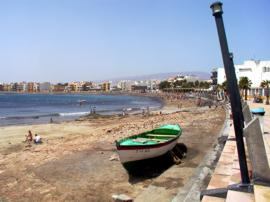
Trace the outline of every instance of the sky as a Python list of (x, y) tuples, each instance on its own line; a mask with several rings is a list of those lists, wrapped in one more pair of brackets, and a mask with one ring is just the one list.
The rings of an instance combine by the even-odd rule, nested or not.
[[(45, 82), (88, 81), (99, 80), (129, 76), (171, 72), (198, 71), (210, 72), (215, 67), (219, 67), (223, 65), (216, 27), (214, 18), (209, 7), (213, 1), (205, 0), (193, 1), (187, 0), (56, 0), (0, 0), (0, 82), (30, 81)], [(223, 17), (230, 51), (234, 53), (234, 64), (242, 64), (244, 60), (253, 59), (270, 60), (270, 27), (269, 23), (270, 15), (270, 0), (223, 0), (223, 7), (224, 12)]]

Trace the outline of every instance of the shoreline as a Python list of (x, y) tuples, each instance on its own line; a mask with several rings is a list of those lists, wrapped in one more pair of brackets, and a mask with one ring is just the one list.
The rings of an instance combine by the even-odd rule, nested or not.
[[(50, 123), (50, 118), (56, 119), (55, 123), (60, 123), (65, 122), (74, 121), (81, 118), (85, 116), (89, 116), (90, 115), (90, 111), (88, 112), (68, 112), (58, 113), (56, 112), (51, 114), (51, 117), (48, 113), (48, 115), (40, 114), (42, 115), (29, 115), (18, 117), (19, 118), (8, 117), (8, 119), (0, 117), (4, 122), (0, 124), (0, 127), (9, 126), (30, 125), (34, 125), (45, 124)], [(165, 104), (164, 100), (159, 96), (153, 96), (150, 94), (144, 94), (146, 95), (129, 93), (113, 94), (105, 94), (101, 93), (99, 94), (81, 94), (82, 95), (99, 95), (110, 96), (108, 95), (117, 96), (124, 96), (141, 97), (145, 97), (149, 98), (154, 101), (158, 102), (160, 106), (158, 107), (154, 105), (149, 105), (150, 109), (153, 107), (152, 111), (157, 111), (163, 108)], [(97, 111), (96, 115), (104, 116), (108, 116), (121, 115), (123, 112), (123, 110), (115, 110), (117, 109), (110, 111)], [(139, 110), (139, 108), (133, 108), (132, 107), (130, 111), (125, 111), (126, 114), (140, 114), (144, 107), (146, 110), (146, 107), (141, 106)], [(70, 113), (85, 114), (83, 115), (60, 115), (62, 114), (66, 114)], [(28, 95), (37, 94), (35, 93), (17, 93), (20, 94), (24, 94)], [(27, 120), (25, 122), (21, 121), (21, 123), (16, 123), (16, 120)], [(15, 120), (11, 123), (7, 123), (9, 119), (11, 119)], [(37, 93), (41, 95), (46, 95), (50, 93)], [(64, 93), (68, 95), (73, 95), (73, 93)], [(6, 93), (9, 94), (17, 94), (16, 92), (14, 93)], [(75, 93), (79, 95), (81, 93)]]
[[(25, 128), (27, 127), (31, 129), (31, 128), (50, 127), (55, 125), (59, 125), (71, 124), (72, 126), (73, 122), (75, 124), (79, 122), (94, 121), (96, 121), (100, 119), (108, 120), (115, 119), (119, 119), (131, 117), (137, 118), (141, 116), (143, 112), (131, 113), (127, 113), (124, 117), (120, 111), (119, 114), (111, 114), (107, 115), (99, 114), (91, 114), (80, 116), (76, 118), (72, 118), (71, 120), (56, 121), (52, 123), (47, 122), (41, 123), (34, 123), (28, 124), (30, 123), (21, 124), (1, 125), (0, 126), (0, 133), (2, 129), (14, 128), (18, 128), (20, 131), (20, 128)], [(151, 98), (159, 100), (161, 104), (161, 108), (151, 111), (150, 112), (150, 116), (159, 114), (160, 112), (161, 111), (165, 109), (165, 114), (168, 106), (172, 111), (177, 111), (177, 107), (168, 102), (164, 97), (160, 96), (153, 96), (149, 98)], [(0, 144), (3, 148), (0, 149), (0, 151), (4, 149), (3, 144), (3, 135), (2, 135), (0, 140)], [(16, 139), (15, 142), (16, 144), (20, 144), (21, 142)], [(8, 141), (8, 145), (7, 143), (6, 146), (10, 146), (11, 141)], [(25, 134), (26, 134), (28, 130), (25, 130)], [(4, 138), (8, 139), (8, 136)], [(139, 95), (133, 95), (136, 96), (141, 96)]]

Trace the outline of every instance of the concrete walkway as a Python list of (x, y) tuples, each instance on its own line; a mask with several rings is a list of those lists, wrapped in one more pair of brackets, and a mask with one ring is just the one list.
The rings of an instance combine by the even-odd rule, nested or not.
[[(224, 148), (211, 179), (207, 188), (208, 189), (225, 188), (229, 185), (239, 183), (241, 182), (240, 171), (237, 153), (236, 144), (235, 140), (228, 140), (226, 143)], [(216, 197), (204, 196), (202, 200), (204, 202), (220, 202), (227, 201), (225, 202), (233, 201), (237, 202), (239, 201), (243, 201), (247, 202), (251, 201), (262, 202), (270, 201), (270, 187), (263, 186), (259, 185), (254, 185), (254, 194), (240, 192), (234, 191), (228, 191), (227, 198), (225, 199)], [(263, 135), (264, 143), (268, 160), (268, 164), (270, 167), (270, 105), (266, 105), (261, 103), (253, 103), (248, 101), (248, 105), (250, 106), (250, 109), (261, 107), (265, 107), (264, 108), (266, 112), (264, 118), (264, 133)], [(229, 134), (229, 138), (235, 137), (233, 125), (231, 125)], [(249, 172), (252, 173), (251, 166), (249, 160), (247, 160)], [(245, 153), (248, 154), (248, 152)]]

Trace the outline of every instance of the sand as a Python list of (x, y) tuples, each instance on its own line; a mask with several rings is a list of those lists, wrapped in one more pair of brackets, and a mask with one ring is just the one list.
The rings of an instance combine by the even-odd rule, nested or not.
[[(156, 112), (149, 116), (136, 115), (101, 117), (90, 117), (68, 122), (36, 125), (14, 126), (0, 127), (0, 200), (15, 201), (111, 201), (112, 194), (126, 194), (134, 198), (151, 184), (162, 186), (173, 196), (178, 189), (185, 184), (207, 152), (212, 148), (225, 119), (225, 113), (223, 107), (195, 107), (195, 100), (185, 100), (178, 101), (168, 101), (161, 114)], [(175, 179), (171, 176), (166, 178), (166, 170), (147, 177), (134, 177), (129, 175), (118, 160), (114, 145), (115, 140), (154, 128), (166, 123), (175, 124), (180, 124), (183, 129), (183, 134), (179, 141), (185, 143), (189, 149), (188, 155), (183, 164), (177, 165), (182, 172)], [(41, 135), (44, 144), (29, 146), (23, 142), (28, 130)]]

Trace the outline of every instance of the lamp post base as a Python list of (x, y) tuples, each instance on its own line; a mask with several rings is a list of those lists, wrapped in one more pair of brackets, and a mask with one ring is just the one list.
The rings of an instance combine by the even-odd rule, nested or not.
[(202, 200), (203, 196), (210, 196), (222, 198), (226, 198), (227, 196), (228, 191), (231, 190), (241, 192), (250, 193), (254, 193), (254, 191), (253, 184), (244, 184), (240, 183), (238, 184), (234, 184), (230, 185), (226, 188), (221, 188), (205, 190), (201, 191), (200, 196), (200, 200)]

